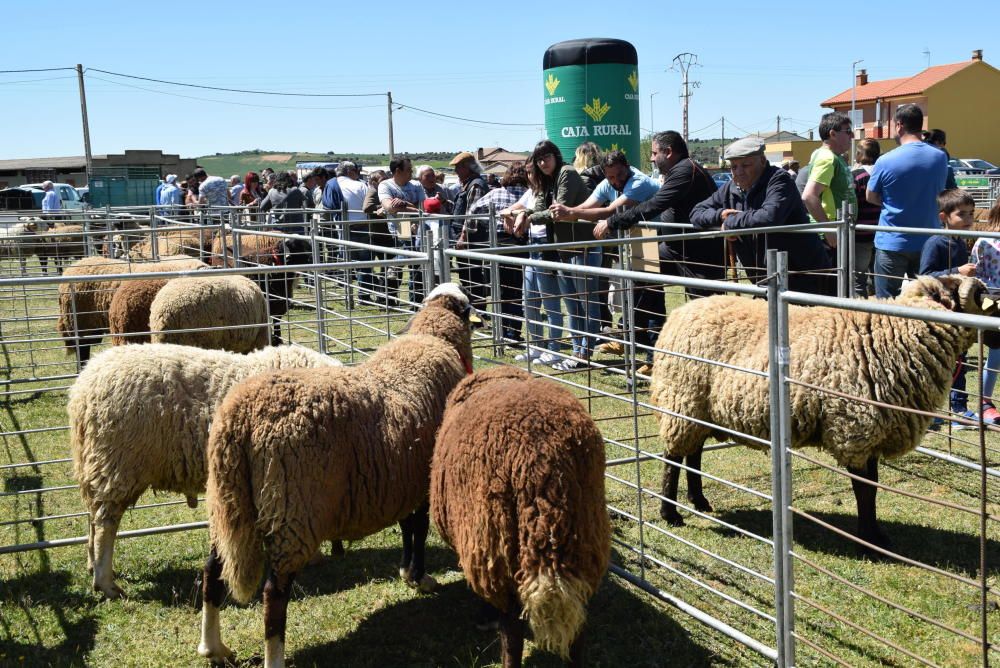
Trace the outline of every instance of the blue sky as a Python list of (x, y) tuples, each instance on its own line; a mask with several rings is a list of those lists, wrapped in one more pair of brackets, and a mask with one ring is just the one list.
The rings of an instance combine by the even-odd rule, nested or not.
[[(961, 16), (943, 16), (941, 4), (919, 0), (884, 8), (856, 3), (765, 3), (755, 10), (746, 2), (506, 2), (254, 3), (202, 3), (95, 2), (82, 5), (57, 2), (6, 7), (1, 69), (84, 67), (201, 85), (286, 92), (383, 94), (375, 97), (309, 98), (263, 96), (192, 89), (127, 79), (91, 71), (85, 77), (94, 154), (149, 147), (188, 156), (257, 148), (292, 151), (378, 152), (387, 150), (386, 90), (401, 104), (482, 121), (543, 125), (541, 62), (546, 47), (565, 39), (599, 36), (629, 40), (638, 50), (642, 129), (649, 129), (651, 93), (655, 130), (681, 129), (680, 73), (667, 71), (675, 54), (691, 51), (699, 56), (690, 78), (700, 82), (690, 102), (691, 137), (718, 137), (720, 117), (727, 117), (727, 135), (773, 129), (780, 114), (783, 129), (804, 132), (818, 123), (821, 100), (851, 86), (851, 62), (862, 58), (872, 80), (913, 74), (930, 63), (941, 64), (968, 60), (973, 49), (983, 49), (986, 61), (1000, 66), (1000, 2), (985, 0), (963, 3)], [(72, 71), (0, 74), (0, 159), (83, 154), (77, 81)], [(495, 145), (523, 151), (543, 136), (537, 127), (492, 125), (449, 120), (403, 109), (394, 112), (396, 151), (459, 150)]]

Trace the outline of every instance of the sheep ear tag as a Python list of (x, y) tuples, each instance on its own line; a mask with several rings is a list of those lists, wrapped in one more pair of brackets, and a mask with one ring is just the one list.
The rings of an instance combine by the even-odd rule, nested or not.
[(982, 307), (983, 311), (988, 311), (996, 306), (998, 303), (997, 301), (989, 297), (984, 297), (982, 300)]

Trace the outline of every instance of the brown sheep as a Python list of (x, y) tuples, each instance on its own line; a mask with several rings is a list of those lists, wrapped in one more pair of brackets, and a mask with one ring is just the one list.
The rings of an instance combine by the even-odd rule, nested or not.
[(454, 547), (472, 591), (501, 612), (501, 639), (504, 668), (520, 667), (526, 617), (539, 647), (579, 661), (586, 603), (597, 588), (607, 568), (610, 550), (610, 525), (605, 503), (605, 451), (601, 432), (577, 398), (548, 379), (533, 377), (521, 369), (497, 367), (465, 379), (452, 391), (435, 447), (431, 471), (431, 513), (442, 537)]
[(108, 310), (119, 282), (100, 279), (100, 275), (190, 270), (207, 267), (198, 260), (182, 256), (173, 256), (151, 263), (134, 263), (100, 257), (88, 257), (75, 262), (65, 270), (64, 275), (82, 277), (81, 281), (73, 283), (63, 283), (59, 285), (59, 300), (60, 312), (57, 324), (57, 331), (64, 340), (68, 352), (76, 351), (81, 365), (89, 360), (91, 347), (99, 343), (109, 327)]
[(145, 280), (124, 281), (114, 293), (108, 311), (109, 328), (112, 346), (147, 343), (151, 342), (149, 317), (151, 304), (159, 291), (167, 283), (167, 279), (148, 279)]
[(218, 612), (228, 583), (236, 600), (245, 602), (253, 596), (268, 564), (264, 598), (266, 666), (283, 665), (286, 610), (292, 580), (325, 540), (360, 539), (399, 521), (404, 535), (403, 567), (410, 582), (425, 584), (423, 552), (429, 522), (427, 504), (430, 463), (435, 437), (448, 394), (472, 367), (469, 299), (454, 283), (436, 287), (407, 327), (407, 333), (383, 346), (363, 364), (355, 367), (269, 373), (245, 380), (230, 391), (215, 415), (208, 444), (208, 501), (212, 550), (205, 567), (202, 636), (198, 653), (215, 661), (225, 661), (232, 653), (221, 641)]

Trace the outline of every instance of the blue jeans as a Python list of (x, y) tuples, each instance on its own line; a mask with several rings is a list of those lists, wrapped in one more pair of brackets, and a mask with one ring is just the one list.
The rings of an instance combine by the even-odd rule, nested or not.
[(991, 401), (998, 377), (1000, 374), (1000, 348), (989, 348), (986, 362), (984, 366), (983, 379), (983, 402), (987, 403)]
[[(545, 340), (544, 326), (541, 320), (541, 306), (544, 306), (548, 329), (548, 341), (544, 344), (550, 351), (559, 351), (561, 346), (563, 319), (560, 301), (558, 280), (554, 272), (527, 265), (524, 269), (524, 294), (525, 310), (524, 315), (527, 322), (528, 342)], [(533, 260), (543, 260), (543, 253), (533, 252), (528, 255)]]
[[(575, 330), (571, 335), (573, 356), (588, 360), (593, 346), (594, 338), (586, 335), (599, 333), (600, 323), (600, 306), (598, 300), (598, 280), (596, 276), (583, 276), (567, 270), (559, 271), (559, 288), (567, 307), (570, 329)], [(603, 250), (599, 247), (592, 247), (569, 253), (565, 252), (560, 254), (563, 262), (579, 266), (600, 267)]]
[(919, 271), (920, 251), (912, 252), (906, 252), (888, 251), (876, 248), (875, 252), (874, 269), (875, 296), (881, 298), (894, 298), (900, 294), (903, 274), (907, 274), (911, 277), (916, 277)]

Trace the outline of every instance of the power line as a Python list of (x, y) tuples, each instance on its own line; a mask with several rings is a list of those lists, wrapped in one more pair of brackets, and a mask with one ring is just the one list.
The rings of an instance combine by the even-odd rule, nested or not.
[(139, 86), (92, 75), (88, 75), (88, 78), (120, 86), (153, 93), (163, 95), (213, 103), (245, 107), (277, 109), (310, 110), (341, 110), (375, 108), (382, 105), (358, 105), (335, 107), (310, 107), (279, 105), (269, 105), (232, 101), (201, 97), (176, 93)]
[(44, 72), (68, 70), (75, 71), (75, 67), (60, 67), (56, 68), (44, 68), (28, 69), (6, 70), (0, 70), (0, 74), (15, 73), (23, 73)]
[(115, 76), (171, 85), (227, 92), (234, 92), (238, 93), (296, 97), (384, 97), (386, 93), (342, 93), (338, 94), (326, 93), (295, 93), (228, 88), (172, 81), (115, 72), (94, 68), (87, 68), (87, 72), (93, 71)]
[(0, 81), (0, 85), (8, 85), (37, 82), (70, 79), (74, 78), (73, 74), (68, 76), (48, 77), (24, 80), (4, 81)]
[(541, 123), (512, 123), (488, 121), (455, 116), (432, 111), (404, 104), (398, 104), (397, 109), (408, 109), (439, 117), (468, 122), (497, 126), (527, 127), (536, 128), (542, 127)]

